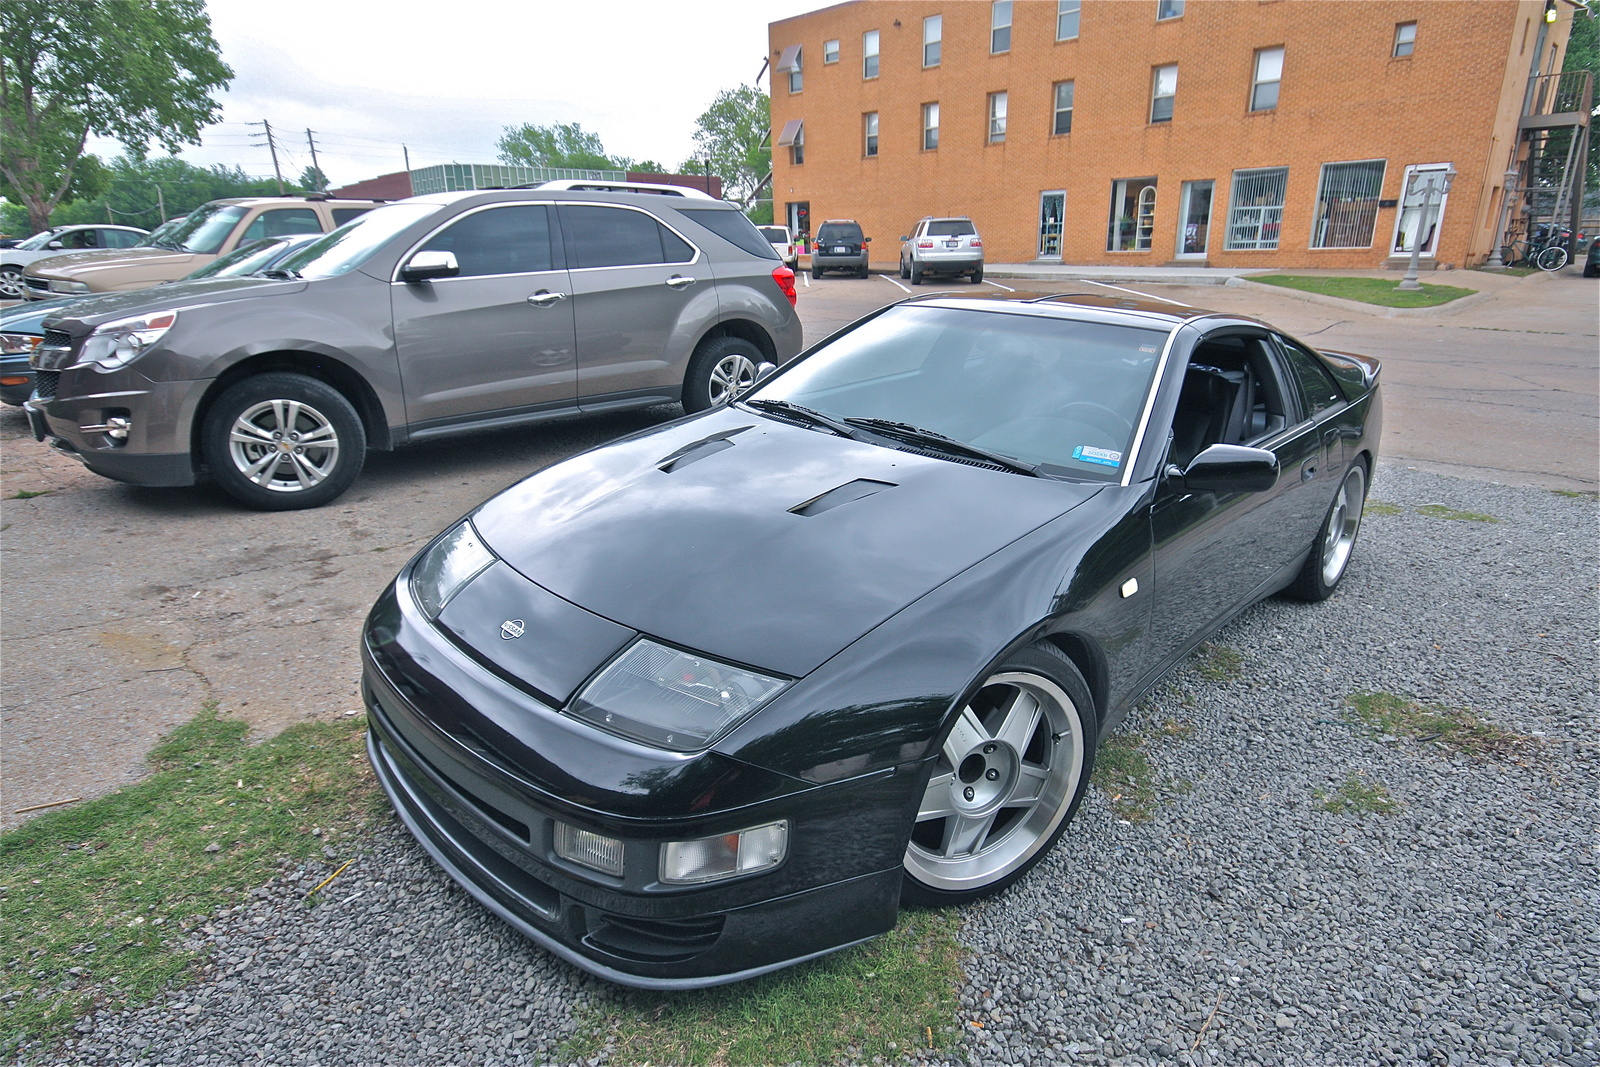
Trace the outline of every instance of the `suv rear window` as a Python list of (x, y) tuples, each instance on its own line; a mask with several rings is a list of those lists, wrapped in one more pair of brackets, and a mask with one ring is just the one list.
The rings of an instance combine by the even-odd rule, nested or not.
[(691, 220), (737, 247), (759, 258), (771, 260), (781, 258), (772, 247), (768, 238), (741, 211), (721, 209), (693, 209), (679, 206), (678, 210)]
[(817, 240), (819, 244), (828, 243), (838, 241), (860, 243), (863, 235), (860, 226), (855, 223), (825, 223), (819, 228)]
[(975, 234), (976, 230), (969, 219), (946, 219), (930, 221), (927, 231), (927, 236), (955, 236)]

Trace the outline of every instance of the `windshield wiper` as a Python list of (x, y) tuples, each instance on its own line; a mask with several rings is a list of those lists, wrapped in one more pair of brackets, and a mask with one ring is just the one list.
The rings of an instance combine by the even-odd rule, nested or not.
[(841, 436), (857, 440), (862, 440), (858, 432), (846, 423), (808, 407), (781, 400), (769, 399), (757, 399), (745, 402), (749, 407), (795, 418), (802, 421), (826, 428)]
[(842, 420), (853, 426), (859, 426), (910, 443), (991, 463), (1013, 472), (1039, 476), (1039, 465), (1027, 463), (1012, 457), (958, 440), (932, 430), (897, 421), (870, 417), (849, 416)]

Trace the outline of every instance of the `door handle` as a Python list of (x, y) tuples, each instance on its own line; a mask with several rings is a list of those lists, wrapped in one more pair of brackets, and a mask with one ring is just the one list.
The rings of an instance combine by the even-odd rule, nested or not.
[(542, 290), (527, 297), (527, 302), (535, 306), (543, 308), (550, 307), (562, 300), (566, 299), (567, 294), (562, 292), (553, 292), (546, 290)]
[(697, 278), (679, 275), (674, 275), (665, 281), (665, 285), (675, 290), (680, 290), (694, 284)]

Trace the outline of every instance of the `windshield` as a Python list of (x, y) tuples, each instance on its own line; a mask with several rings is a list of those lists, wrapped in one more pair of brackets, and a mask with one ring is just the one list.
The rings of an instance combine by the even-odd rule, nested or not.
[(354, 219), (287, 257), (278, 264), (276, 269), (288, 271), (305, 278), (326, 278), (344, 274), (358, 267), (399, 232), (439, 211), (438, 205), (398, 203), (379, 207)]
[(929, 430), (969, 445), (1039, 466), (1043, 472), (1088, 481), (1113, 481), (1120, 478), (1167, 333), (1161, 331), (1040, 316), (911, 305), (894, 308), (839, 337), (741, 399), (785, 400), (842, 420), (880, 419)]
[(48, 229), (27, 239), (16, 246), (19, 250), (36, 250), (44, 248), (56, 234), (56, 230)]
[(138, 247), (151, 247), (202, 254), (215, 254), (247, 210), (243, 207), (212, 202), (197, 208), (176, 225), (164, 225), (143, 240)]
[(269, 265), (283, 255), (288, 242), (280, 238), (265, 238), (246, 243), (190, 273), (185, 280), (194, 280), (212, 277), (230, 277), (246, 275)]

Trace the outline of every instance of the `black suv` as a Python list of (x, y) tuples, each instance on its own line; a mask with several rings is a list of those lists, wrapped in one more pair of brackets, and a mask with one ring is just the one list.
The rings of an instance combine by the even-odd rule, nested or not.
[(846, 270), (861, 278), (868, 277), (868, 245), (872, 238), (863, 236), (861, 225), (856, 220), (827, 220), (818, 229), (812, 253), (812, 278), (817, 279), (827, 270)]

